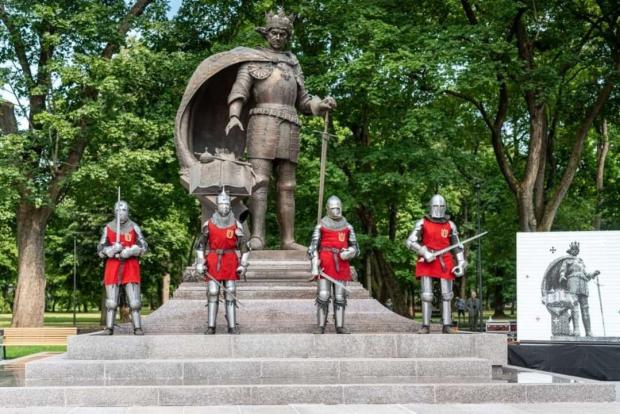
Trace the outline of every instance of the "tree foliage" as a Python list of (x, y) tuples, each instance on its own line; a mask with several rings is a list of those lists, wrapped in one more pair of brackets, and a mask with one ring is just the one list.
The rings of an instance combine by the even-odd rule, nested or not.
[[(409, 315), (416, 285), (411, 276), (414, 260), (403, 244), (416, 219), (425, 214), (427, 201), (437, 190), (447, 198), (451, 215), (465, 237), (475, 234), (478, 213), (483, 227), (491, 231), (482, 244), (483, 295), (500, 313), (515, 294), (515, 231), (590, 229), (598, 216), (601, 229), (617, 228), (620, 222), (618, 151), (619, 137), (620, 7), (614, 2), (589, 0), (481, 1), (304, 0), (284, 2), (285, 9), (298, 15), (291, 47), (301, 62), (309, 91), (320, 96), (333, 95), (338, 102), (330, 127), (326, 192), (343, 198), (345, 214), (358, 230), (363, 256), (354, 262), (363, 280), (383, 303), (389, 298), (398, 312)], [(35, 284), (29, 274), (47, 279), (50, 302), (66, 308), (70, 301), (73, 243), (77, 240), (79, 302), (90, 309), (99, 305), (102, 266), (94, 252), (103, 224), (110, 219), (118, 185), (129, 203), (131, 217), (142, 226), (152, 250), (143, 260), (145, 292), (151, 303), (157, 305), (159, 278), (166, 272), (177, 278), (190, 259), (192, 242), (199, 227), (199, 205), (180, 187), (172, 137), (174, 116), (187, 81), (201, 59), (239, 45), (256, 46), (263, 42), (253, 29), (262, 24), (264, 13), (283, 2), (234, 0), (217, 1), (185, 0), (173, 18), (166, 17), (166, 1), (116, 1), (10, 0), (0, 7), (0, 80), (19, 100), (16, 109), (23, 127), (19, 134), (3, 132), (0, 143), (0, 212), (0, 289), (9, 307), (17, 278)], [(321, 119), (306, 119), (303, 128), (297, 192), (297, 240), (307, 240), (316, 219)], [(44, 229), (46, 262), (37, 270), (20, 264), (19, 258), (31, 257), (18, 235), (32, 233), (32, 217)], [(476, 285), (474, 247), (468, 248), (469, 275), (460, 282), (461, 295)], [(268, 217), (269, 235), (278, 234), (274, 213)], [(608, 146), (607, 159), (600, 159), (603, 142)], [(476, 186), (480, 186), (480, 211), (476, 199)]]

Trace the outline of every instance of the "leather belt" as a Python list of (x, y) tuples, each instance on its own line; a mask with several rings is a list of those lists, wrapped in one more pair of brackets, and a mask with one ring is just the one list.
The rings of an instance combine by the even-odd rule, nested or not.
[(338, 274), (340, 269), (339, 266), (339, 259), (338, 255), (340, 251), (340, 249), (328, 247), (322, 247), (321, 246), (320, 251), (324, 251), (332, 253), (332, 255), (335, 265), (335, 269)]

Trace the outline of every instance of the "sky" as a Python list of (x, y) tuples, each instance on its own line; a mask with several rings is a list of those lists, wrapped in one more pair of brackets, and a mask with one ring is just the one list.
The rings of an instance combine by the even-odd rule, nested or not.
[(168, 18), (172, 18), (177, 12), (180, 7), (182, 0), (169, 0), (169, 2), (170, 10), (168, 14)]

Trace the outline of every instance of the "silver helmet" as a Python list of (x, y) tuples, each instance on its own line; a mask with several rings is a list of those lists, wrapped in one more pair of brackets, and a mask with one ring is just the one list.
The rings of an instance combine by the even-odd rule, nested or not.
[(123, 200), (119, 200), (121, 201), (116, 202), (114, 207), (114, 211), (120, 221), (120, 223), (125, 223), (128, 221), (129, 217), (128, 215), (129, 207), (127, 202)]
[(223, 187), (221, 193), (217, 196), (216, 200), (217, 208), (218, 213), (222, 216), (225, 216), (229, 214), (231, 205), (231, 201), (230, 198), (226, 192), (224, 188)]
[(342, 217), (342, 203), (340, 199), (336, 196), (331, 195), (328, 199), (326, 204), (327, 216), (332, 219), (336, 220), (340, 220)]
[(446, 207), (446, 202), (443, 196), (439, 195), (440, 194), (436, 194), (431, 198), (430, 203), (430, 214), (431, 218), (436, 218), (440, 219), (445, 217)]

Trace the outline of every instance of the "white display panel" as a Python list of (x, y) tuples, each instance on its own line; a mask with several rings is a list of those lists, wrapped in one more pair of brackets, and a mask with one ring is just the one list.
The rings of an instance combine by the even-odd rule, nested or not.
[[(517, 335), (519, 341), (534, 340), (538, 341), (561, 340), (600, 340), (620, 338), (620, 231), (594, 231), (590, 232), (555, 232), (517, 233)], [(566, 278), (557, 275), (571, 276), (571, 272), (575, 273), (574, 258), (581, 258), (587, 277), (597, 270), (601, 273), (587, 282), (589, 312), (592, 337), (586, 337), (584, 325), (578, 306), (566, 313), (556, 311), (562, 307), (553, 307), (554, 303), (565, 303), (564, 299), (571, 303), (579, 296), (573, 293), (584, 289), (574, 289), (576, 278), (572, 277), (571, 286), (567, 285)], [(570, 335), (553, 335), (552, 326), (552, 314), (543, 302), (543, 296), (555, 312), (555, 330), (568, 320)], [(579, 254), (575, 256), (568, 255), (567, 251), (572, 242), (579, 242)], [(572, 314), (578, 316), (579, 335), (575, 335)], [(542, 290), (541, 286), (546, 274), (546, 284)]]

